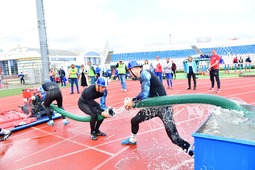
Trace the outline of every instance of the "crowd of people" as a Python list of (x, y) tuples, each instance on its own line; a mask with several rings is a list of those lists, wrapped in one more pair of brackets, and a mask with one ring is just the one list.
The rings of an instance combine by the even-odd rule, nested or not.
[[(231, 57), (230, 55), (227, 60), (227, 61), (224, 60), (222, 56), (220, 56), (220, 68), (222, 68), (223, 69), (225, 74), (230, 74), (232, 69), (233, 71), (233, 73), (236, 74), (238, 73), (239, 75), (243, 71), (247, 72), (247, 71), (251, 72), (251, 65), (252, 61), (249, 55), (245, 59), (241, 56), (238, 56), (240, 57), (234, 55), (234, 56)], [(200, 71), (202, 75), (206, 75), (207, 69), (208, 71), (208, 66), (207, 62), (203, 60), (204, 61), (200, 61), (199, 66), (198, 65)], [(200, 57), (200, 59), (208, 58), (209, 60), (211, 57), (211, 55), (207, 55), (201, 54)]]

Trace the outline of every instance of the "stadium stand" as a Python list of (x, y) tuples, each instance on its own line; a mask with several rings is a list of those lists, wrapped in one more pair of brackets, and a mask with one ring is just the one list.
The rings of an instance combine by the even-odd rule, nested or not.
[(247, 40), (243, 41), (237, 40), (228, 41), (222, 42), (199, 43), (192, 45), (180, 45), (176, 46), (144, 47), (134, 49), (130, 48), (124, 49), (115, 49), (111, 55), (111, 63), (115, 63), (122, 59), (125, 63), (131, 60), (136, 60), (141, 63), (145, 60), (154, 61), (155, 57), (159, 55), (161, 59), (169, 58), (174, 61), (179, 69), (183, 69), (183, 60), (189, 56), (193, 56), (204, 53), (209, 56), (211, 55), (211, 51), (214, 49), (217, 51), (218, 55), (222, 56), (225, 62), (232, 63), (233, 56), (237, 56), (238, 58), (241, 56), (244, 58), (249, 55), (254, 62), (255, 58), (254, 59), (255, 52), (255, 40)]

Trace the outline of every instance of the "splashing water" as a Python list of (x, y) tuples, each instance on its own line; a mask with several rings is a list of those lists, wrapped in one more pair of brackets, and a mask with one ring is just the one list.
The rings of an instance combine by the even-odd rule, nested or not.
[(255, 141), (255, 126), (254, 124), (249, 122), (248, 118), (244, 117), (244, 113), (241, 111), (237, 111), (233, 110), (223, 109), (219, 107), (216, 107), (216, 108), (213, 112), (210, 117), (207, 121), (201, 128), (201, 129), (197, 132), (211, 135), (224, 137), (228, 138), (232, 138), (246, 140)]
[(117, 109), (115, 108), (113, 108), (114, 112), (117, 114), (119, 114), (125, 112), (126, 110), (124, 106), (121, 106), (121, 107)]
[[(196, 126), (195, 129), (202, 125), (208, 116), (210, 115), (210, 117), (199, 133), (203, 133), (220, 136), (235, 138), (240, 139), (255, 140), (255, 125), (253, 124), (247, 123), (247, 118), (244, 117), (242, 112), (225, 109), (211, 105), (203, 104), (189, 104), (184, 106), (182, 105), (177, 105), (173, 106), (174, 110), (174, 119), (177, 118), (176, 124), (178, 124), (178, 130), (181, 136), (189, 136), (193, 135), (186, 131), (187, 125)], [(147, 169), (159, 169), (157, 170), (166, 169), (193, 169), (194, 159), (190, 158), (183, 159), (183, 154), (185, 154), (181, 148), (176, 147), (176, 149), (168, 146), (173, 144), (166, 142), (162, 143), (162, 139), (159, 139), (160, 135), (164, 135), (164, 139), (168, 140), (167, 135), (163, 134), (153, 133), (150, 138), (143, 139), (138, 139), (142, 142), (150, 141), (152, 144), (152, 146), (146, 148), (146, 147), (139, 146), (139, 149), (134, 151), (131, 157), (125, 157), (119, 161), (116, 165), (116, 169), (123, 169), (124, 167), (132, 165), (133, 162), (143, 162), (144, 159), (147, 164)], [(157, 119), (152, 119), (146, 122), (148, 126), (141, 127), (140, 131), (147, 130), (152, 130), (161, 127), (163, 130), (163, 123)], [(123, 112), (127, 112), (124, 107), (114, 110), (119, 114)], [(146, 110), (146, 114), (148, 117), (153, 114), (155, 114), (150, 110)], [(155, 107), (154, 113), (155, 112), (159, 111), (161, 107)], [(239, 102), (246, 103), (239, 100)], [(133, 111), (136, 113), (139, 111)], [(169, 120), (163, 120), (166, 122)]]

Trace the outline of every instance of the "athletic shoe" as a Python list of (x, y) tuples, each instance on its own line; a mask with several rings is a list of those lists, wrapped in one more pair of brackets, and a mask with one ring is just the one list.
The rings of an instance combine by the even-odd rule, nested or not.
[(96, 133), (91, 133), (90, 139), (91, 138), (93, 140), (97, 140), (97, 138)]
[(65, 125), (66, 125), (70, 122), (66, 119), (63, 119), (64, 126)]
[(194, 87), (194, 90), (196, 90), (196, 87)]
[(51, 120), (46, 123), (50, 126), (54, 126), (54, 122), (55, 121)]
[(209, 88), (208, 91), (214, 91), (214, 88)]
[(0, 131), (0, 136), (2, 136), (2, 139), (1, 137), (0, 141), (6, 140), (12, 133), (10, 130), (4, 129), (4, 130), (2, 129), (1, 133)]
[(189, 87), (185, 90), (190, 90), (192, 88)]
[(106, 136), (106, 134), (104, 132), (98, 131), (96, 132), (96, 136)]
[(216, 92), (216, 93), (220, 93), (221, 91), (219, 88)]
[(135, 142), (131, 142), (130, 139), (131, 138), (129, 138), (124, 140), (120, 143), (123, 145), (136, 145), (136, 140)]
[(121, 89), (122, 92), (124, 89)]
[(128, 90), (124, 89), (124, 93), (125, 92)]

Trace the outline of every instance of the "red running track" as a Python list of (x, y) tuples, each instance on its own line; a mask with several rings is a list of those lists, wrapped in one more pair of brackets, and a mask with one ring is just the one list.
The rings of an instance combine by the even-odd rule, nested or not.
[[(123, 109), (123, 100), (127, 97), (133, 97), (140, 91), (140, 85), (139, 81), (127, 81), (128, 92), (122, 92), (120, 89), (120, 81), (115, 82), (110, 82), (108, 89), (107, 105), (115, 107), (118, 113), (114, 118), (105, 119), (101, 127), (101, 131), (107, 133), (107, 137), (101, 137), (96, 141), (92, 141), (89, 136), (90, 130), (89, 123), (79, 122), (70, 119), (70, 125), (64, 126), (61, 119), (55, 120), (55, 127), (50, 127), (46, 123), (22, 130), (13, 133), (6, 141), (0, 142), (0, 170), (29, 169), (43, 170), (48, 169), (55, 169), (68, 170), (73, 169), (77, 170), (92, 169), (110, 170), (115, 169), (125, 170), (134, 169), (175, 169), (185, 170), (194, 169), (194, 160), (185, 153), (178, 147), (172, 144), (165, 131), (161, 120), (157, 118), (141, 123), (139, 132), (137, 138), (138, 142), (136, 146), (124, 146), (119, 143), (131, 135), (130, 119), (136, 114), (137, 108), (128, 112)], [(209, 114), (208, 109), (213, 106), (194, 104), (192, 105), (180, 105), (174, 106), (175, 110), (175, 119), (179, 133), (184, 138), (193, 144), (193, 139), (192, 135), (196, 130), (204, 121)], [(231, 78), (221, 79), (222, 91), (220, 94), (213, 93), (213, 94), (227, 97), (240, 99), (250, 104), (255, 105), (255, 79), (252, 77), (248, 78)], [(166, 89), (169, 95), (181, 94), (212, 93), (207, 91), (211, 82), (207, 79), (197, 79), (197, 90), (186, 90), (187, 86), (187, 80), (173, 80), (174, 86), (172, 90)], [(62, 88), (64, 99), (64, 106), (67, 111), (80, 115), (85, 115), (79, 109), (77, 105), (79, 94), (69, 95), (70, 88)], [(0, 98), (0, 112), (4, 111), (17, 109), (18, 104), (23, 106), (22, 95)]]

